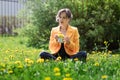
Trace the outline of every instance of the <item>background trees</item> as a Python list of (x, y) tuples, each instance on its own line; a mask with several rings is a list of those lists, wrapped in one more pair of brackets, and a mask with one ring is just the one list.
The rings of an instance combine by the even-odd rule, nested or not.
[[(26, 6), (30, 9), (31, 14), (32, 24), (29, 24), (28, 28), (24, 29), (29, 31), (25, 34), (29, 34), (29, 38), (28, 45), (40, 48), (41, 47), (47, 48), (48, 47), (44, 44), (47, 44), (49, 40), (49, 36), (50, 34), (51, 28), (57, 26), (57, 22), (55, 22), (55, 17), (57, 13), (58, 10), (62, 8), (68, 8), (72, 11), (73, 15), (73, 19), (70, 24), (74, 26), (78, 27), (79, 31), (81, 37), (80, 38), (81, 49), (84, 50), (93, 50), (96, 45), (99, 49), (103, 46), (103, 42), (106, 41), (108, 41), (112, 47), (112, 49), (114, 48), (116, 49), (120, 46), (117, 44), (120, 44), (119, 42), (120, 38), (120, 4), (119, 0), (34, 0), (30, 0), (27, 2), (32, 4)], [(111, 45), (112, 43), (113, 45), (113, 46)]]

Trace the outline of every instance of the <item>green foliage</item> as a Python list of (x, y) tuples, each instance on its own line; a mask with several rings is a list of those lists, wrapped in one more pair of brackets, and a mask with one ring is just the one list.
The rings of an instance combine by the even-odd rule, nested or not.
[[(72, 60), (68, 59), (64, 61), (58, 61), (46, 60), (39, 58), (39, 52), (43, 50), (39, 49), (27, 47), (26, 47), (24, 42), (25, 42), (27, 38), (25, 37), (0, 37), (0, 76), (0, 80), (47, 80), (49, 79), (44, 79), (49, 77), (52, 80), (92, 80), (120, 80), (120, 64), (119, 66), (120, 58), (120, 54), (112, 54), (111, 52), (105, 53), (107, 52), (94, 52), (93, 50), (92, 54), (88, 54), (87, 61), (88, 62), (84, 63), (81, 61), (76, 60)], [(21, 45), (21, 40), (24, 43), (22, 44)], [(107, 45), (106, 41), (105, 44)]]
[(74, 26), (78, 27), (81, 38), (80, 37), (81, 45), (81, 49), (88, 49), (90, 50), (94, 48), (94, 43), (100, 43), (105, 41), (103, 40), (112, 41), (116, 41), (120, 39), (120, 35), (117, 34), (120, 34), (120, 16), (120, 4), (119, 0), (94, 0), (96, 1), (90, 0), (44, 0), (46, 1), (40, 0), (30, 0), (27, 2), (32, 4), (31, 5), (27, 5), (30, 10), (31, 10), (32, 14), (32, 24), (37, 27), (37, 31), (35, 27), (36, 32), (29, 37), (29, 44), (33, 46), (38, 47), (43, 44), (48, 43), (49, 39), (50, 33), (51, 28), (56, 26), (58, 25), (55, 21), (55, 17), (59, 9), (64, 8), (68, 8), (72, 11), (73, 15), (73, 19), (70, 24), (73, 26)]

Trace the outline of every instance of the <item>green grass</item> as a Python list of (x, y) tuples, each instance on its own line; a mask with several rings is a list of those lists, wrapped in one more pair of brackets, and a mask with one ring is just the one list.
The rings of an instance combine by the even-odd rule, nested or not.
[(119, 65), (120, 59), (120, 55), (118, 54), (113, 54), (110, 52), (107, 53), (103, 52), (93, 52), (93, 54), (88, 54), (87, 62), (85, 63), (84, 63), (80, 61), (69, 60), (69, 59), (65, 61), (52, 61), (48, 60), (44, 61), (43, 59), (39, 59), (39, 57), (38, 56), (40, 51), (42, 51), (41, 49), (37, 49), (30, 47), (26, 47), (26, 43), (27, 39), (26, 37), (0, 37), (0, 80), (120, 80), (120, 63)]

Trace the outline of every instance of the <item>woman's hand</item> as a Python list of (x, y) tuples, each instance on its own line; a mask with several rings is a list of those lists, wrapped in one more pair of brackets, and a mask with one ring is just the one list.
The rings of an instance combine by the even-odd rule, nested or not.
[(64, 42), (66, 42), (66, 44), (70, 44), (70, 38), (66, 36), (64, 38)]
[(54, 36), (56, 40), (57, 41), (58, 41), (58, 37), (59, 38), (57, 34), (54, 35), (56, 36)]

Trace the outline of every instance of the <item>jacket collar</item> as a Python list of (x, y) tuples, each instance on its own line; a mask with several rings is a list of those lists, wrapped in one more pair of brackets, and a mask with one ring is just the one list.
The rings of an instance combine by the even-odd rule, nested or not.
[[(72, 35), (72, 31), (73, 31), (70, 25), (69, 24), (66, 32), (66, 35), (70, 36), (71, 33)], [(60, 27), (59, 25), (57, 31), (60, 32)]]
[[(71, 27), (72, 26), (68, 25), (67, 32), (71, 31)], [(58, 31), (60, 31), (60, 26), (58, 26)]]

